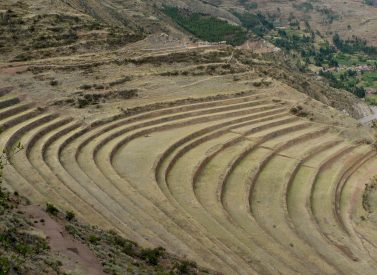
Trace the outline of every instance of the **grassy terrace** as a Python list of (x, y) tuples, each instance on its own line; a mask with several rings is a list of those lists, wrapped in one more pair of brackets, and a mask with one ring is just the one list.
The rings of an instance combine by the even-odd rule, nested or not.
[[(77, 120), (27, 106), (20, 109), (21, 103), (8, 94), (0, 98), (2, 131), (0, 138), (0, 147), (9, 148), (20, 141), (26, 149), (12, 157), (13, 166), (7, 167), (3, 178), (19, 192), (29, 192), (31, 200), (36, 202), (53, 201), (59, 208), (73, 211), (79, 218), (116, 231), (146, 247), (165, 247), (167, 251), (189, 256), (203, 266), (229, 274), (244, 273), (272, 274), (277, 270), (284, 274), (301, 273), (333, 274), (337, 273), (372, 274), (374, 270), (368, 249), (359, 245), (354, 225), (368, 233), (368, 229), (352, 223), (359, 217), (349, 217), (349, 207), (353, 206), (346, 197), (353, 195), (354, 182), (364, 182), (365, 173), (354, 175), (350, 172), (375, 167), (375, 152), (370, 145), (354, 144), (338, 135), (337, 131), (292, 114), (290, 103), (272, 99), (267, 92), (248, 91), (236, 95), (219, 98), (210, 98), (167, 106), (160, 105), (153, 108), (140, 109), (138, 113), (116, 116), (112, 119), (100, 120), (89, 126), (81, 125)], [(161, 258), (159, 250), (130, 250), (153, 264)], [(88, 238), (92, 245), (103, 244), (107, 234), (92, 232)], [(69, 226), (69, 230), (80, 236), (80, 228)], [(117, 249), (133, 249), (131, 242), (121, 247), (117, 244)], [(179, 268), (187, 268), (187, 263)]]

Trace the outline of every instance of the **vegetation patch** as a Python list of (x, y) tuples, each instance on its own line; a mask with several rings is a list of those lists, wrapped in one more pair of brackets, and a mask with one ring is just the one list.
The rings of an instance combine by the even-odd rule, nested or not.
[(291, 113), (297, 116), (302, 117), (308, 117), (309, 115), (309, 113), (308, 113), (304, 110), (302, 106), (298, 105), (293, 107), (290, 110)]
[(187, 31), (191, 33), (200, 39), (211, 42), (218, 42), (225, 41), (232, 45), (240, 45), (246, 41), (247, 37), (247, 32), (242, 28), (238, 26), (232, 25), (227, 22), (214, 17), (192, 12), (188, 10), (182, 10), (175, 7), (165, 6), (163, 10), (166, 14), (170, 17), (179, 25)]
[(66, 223), (65, 228), (73, 237), (82, 242), (87, 244), (100, 260), (106, 273), (113, 274), (133, 273), (140, 274), (168, 274), (215, 274), (207, 270), (198, 267), (195, 262), (185, 260), (181, 260), (166, 252), (164, 248), (160, 247), (154, 248), (143, 248), (134, 242), (124, 238), (114, 231), (103, 231), (97, 227), (82, 224), (76, 220), (72, 220)]
[(366, 92), (365, 88), (359, 85), (360, 81), (357, 77), (356, 77), (358, 73), (357, 72), (353, 70), (349, 70), (345, 72), (338, 74), (336, 74), (330, 71), (325, 71), (321, 70), (319, 74), (329, 80), (331, 86), (338, 89), (344, 89), (351, 92), (358, 97), (363, 98), (365, 97), (366, 93)]
[(314, 7), (313, 6), (310, 2), (302, 2), (304, 3), (299, 3), (297, 4), (293, 3), (293, 7), (298, 10), (306, 13), (313, 11)]
[(361, 52), (371, 57), (376, 57), (377, 59), (377, 47), (371, 46), (369, 46), (366, 40), (355, 36), (350, 39), (344, 40), (338, 35), (340, 34), (335, 34), (333, 37), (333, 42), (334, 44), (341, 52), (350, 54), (355, 53)]
[(240, 5), (243, 5), (245, 9), (250, 10), (254, 10), (258, 8), (258, 3), (254, 2), (250, 2), (247, 0), (240, 0), (238, 1), (242, 4)]
[(376, 105), (377, 107), (377, 95), (371, 95), (366, 97), (366, 102), (370, 104), (371, 105)]
[(340, 15), (332, 9), (327, 7), (317, 7), (316, 10), (318, 12), (322, 15), (323, 19), (323, 22), (321, 23), (327, 24), (331, 24), (335, 21), (340, 19)]
[(262, 37), (266, 34), (273, 29), (273, 23), (268, 20), (263, 14), (259, 13), (256, 14), (248, 12), (241, 13), (235, 12), (235, 16), (239, 18), (239, 19), (243, 25), (245, 27), (250, 30), (255, 34), (258, 36)]
[(373, 177), (370, 182), (365, 185), (365, 191), (364, 189), (362, 204), (363, 202), (363, 208), (369, 213), (373, 213), (376, 209), (377, 211), (377, 176)]
[(32, 224), (22, 213), (16, 210), (19, 205), (27, 203), (25, 199), (21, 197), (16, 193), (12, 194), (3, 189), (0, 184), (0, 274), (61, 274), (60, 265), (58, 260), (49, 253), (49, 247), (46, 240), (34, 234)]
[(79, 108), (84, 108), (90, 106), (95, 105), (99, 106), (100, 103), (104, 103), (108, 100), (115, 99), (127, 100), (138, 96), (138, 89), (126, 89), (124, 90), (120, 90), (110, 91), (98, 93), (89, 93), (77, 92), (73, 98), (71, 98), (55, 101), (53, 104), (57, 106), (66, 105), (73, 106)]
[(364, 4), (372, 6), (377, 7), (377, 1), (375, 0), (363, 0)]

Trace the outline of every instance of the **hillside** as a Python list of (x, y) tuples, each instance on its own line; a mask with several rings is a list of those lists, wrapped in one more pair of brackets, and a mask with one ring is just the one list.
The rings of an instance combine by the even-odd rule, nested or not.
[(125, 271), (140, 274), (171, 272), (168, 274), (215, 274), (214, 272), (199, 268), (194, 262), (179, 259), (167, 253), (163, 248), (147, 249), (141, 248), (135, 243), (123, 238), (113, 231), (104, 231), (94, 226), (84, 224), (76, 219), (73, 212), (62, 212), (52, 204), (48, 204), (44, 207), (30, 204), (27, 199), (21, 196), (16, 191), (13, 195), (1, 188), (0, 193), (0, 274), (80, 274), (87, 273), (96, 275), (109, 274), (121, 274)]
[(159, 10), (163, 5), (169, 5), (187, 9), (227, 20), (235, 24), (241, 24), (240, 20), (234, 15), (234, 12), (249, 11), (260, 11), (268, 15), (277, 24), (281, 26), (287, 26), (294, 21), (298, 21), (302, 24), (307, 20), (314, 30), (318, 31), (329, 39), (336, 31), (343, 37), (347, 38), (353, 35), (367, 39), (371, 43), (377, 46), (377, 35), (374, 29), (377, 18), (377, 8), (373, 8), (373, 4), (362, 0), (350, 1), (337, 0), (329, 2), (320, 0), (316, 1), (307, 0), (291, 1), (281, 0), (277, 1), (259, 0), (240, 1), (238, 0), (209, 0), (205, 1), (199, 0), (176, 0), (162, 1), (158, 0), (148, 1), (116, 1), (108, 0), (99, 2), (92, 0), (79, 1), (69, 0), (70, 5), (77, 7), (97, 17), (110, 22), (124, 23), (121, 18), (128, 18), (124, 21), (127, 25), (136, 23), (149, 31), (168, 31), (172, 28), (167, 24), (168, 20)]
[[(376, 174), (377, 166), (375, 106), (377, 99), (377, 50), (374, 18), (377, 8), (359, 1), (291, 1), (171, 0), (167, 1), (27, 0), (4, 0), (0, 4), (0, 146), (9, 162), (2, 170), (5, 203), (13, 205), (0, 215), (23, 220), (20, 231), (12, 224), (5, 225), (17, 233), (13, 243), (21, 242), (38, 231), (31, 254), (21, 255), (24, 265), (12, 262), (12, 271), (21, 274), (30, 271), (82, 274), (81, 268), (92, 268), (93, 273), (180, 274), (374, 274), (376, 268), (377, 226)], [(48, 224), (63, 232), (67, 239), (51, 242)], [(16, 246), (1, 244), (0, 250), (21, 253)], [(0, 240), (6, 240), (8, 229), (1, 225)], [(78, 255), (88, 256), (77, 260), (83, 265), (77, 268), (72, 263)], [(58, 258), (61, 252), (74, 257), (69, 260)], [(71, 244), (83, 253), (72, 253)], [(360, 24), (359, 17), (371, 19)], [(34, 252), (39, 261), (33, 263)], [(0, 258), (2, 264), (11, 260)]]

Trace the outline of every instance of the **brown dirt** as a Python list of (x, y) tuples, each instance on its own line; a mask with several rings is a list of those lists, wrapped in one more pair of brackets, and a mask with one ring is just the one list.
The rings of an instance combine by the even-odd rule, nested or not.
[(63, 257), (66, 261), (63, 262), (63, 270), (64, 270), (73, 274), (84, 274), (84, 273), (96, 275), (100, 275), (105, 274), (100, 263), (92, 251), (87, 246), (72, 238), (72, 236), (65, 230), (64, 226), (52, 218), (38, 205), (29, 205), (25, 206), (21, 206), (20, 210), (24, 211), (27, 217), (34, 221), (34, 226), (37, 230), (41, 231), (48, 242), (52, 252), (53, 252)]

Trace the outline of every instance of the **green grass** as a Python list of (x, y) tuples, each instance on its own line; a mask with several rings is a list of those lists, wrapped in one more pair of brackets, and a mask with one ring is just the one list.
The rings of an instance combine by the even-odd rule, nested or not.
[(335, 58), (338, 62), (340, 65), (351, 66), (354, 64), (357, 64), (358, 60), (358, 59), (354, 57), (356, 56), (352, 56), (348, 54), (337, 54), (335, 57)]
[(362, 75), (362, 79), (364, 86), (373, 88), (377, 89), (377, 71), (372, 71), (374, 72), (366, 72)]
[(343, 53), (339, 53), (335, 55), (335, 59), (337, 60), (340, 65), (350, 66), (355, 65), (365, 65), (369, 64), (370, 65), (374, 65), (377, 61), (377, 60), (368, 58), (368, 56), (363, 54), (351, 54)]
[(373, 105), (377, 105), (377, 95), (371, 95), (366, 97), (366, 102), (369, 104)]

